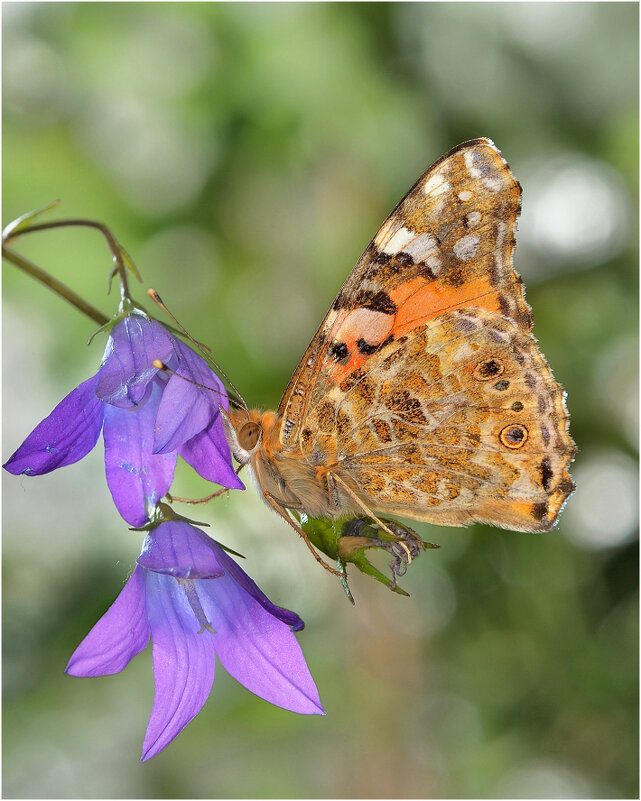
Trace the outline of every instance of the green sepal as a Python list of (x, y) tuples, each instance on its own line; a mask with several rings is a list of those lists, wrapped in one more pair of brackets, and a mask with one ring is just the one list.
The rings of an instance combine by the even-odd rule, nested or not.
[(139, 527), (130, 527), (129, 530), (134, 531), (142, 531), (147, 532), (152, 530), (162, 523), (173, 520), (185, 522), (191, 525), (198, 526), (209, 527), (210, 523), (192, 520), (179, 514), (168, 504), (163, 502), (158, 502), (149, 516), (150, 518), (149, 522), (143, 526)]
[[(345, 518), (334, 521), (324, 518), (311, 518), (301, 512), (289, 510), (314, 546), (335, 561), (342, 574), (341, 583), (350, 601), (354, 603), (347, 581), (347, 564), (352, 564), (361, 572), (374, 578), (397, 594), (409, 596), (396, 582), (396, 576), (388, 577), (374, 566), (366, 556), (366, 550), (373, 548), (381, 549), (382, 545), (372, 543), (372, 540), (395, 542), (399, 539), (386, 533), (370, 518)], [(408, 532), (414, 539), (418, 540), (416, 534), (410, 529), (397, 521), (389, 521), (382, 517), (382, 522), (389, 523)], [(355, 520), (359, 522), (359, 538), (355, 537), (353, 533)], [(350, 545), (348, 549), (341, 547), (341, 540), (346, 541), (348, 536)], [(425, 548), (439, 547), (419, 540)], [(362, 538), (362, 546), (358, 543)]]
[[(145, 526), (139, 527), (130, 527), (128, 530), (138, 532), (148, 532), (152, 531), (162, 523), (173, 520), (187, 523), (194, 526), (209, 527), (210, 523), (192, 520), (179, 514), (169, 505), (163, 502), (159, 502), (156, 506), (151, 514), (151, 520)], [(224, 551), (234, 556), (245, 559), (244, 555), (230, 548), (214, 538), (214, 542)]]
[(87, 344), (90, 345), (95, 337), (102, 333), (109, 332), (114, 328), (116, 324), (128, 316), (137, 315), (144, 316), (147, 320), (152, 319), (144, 308), (130, 299), (126, 298), (120, 301), (118, 310), (110, 320), (93, 332), (89, 339)]
[(5, 227), (2, 232), (2, 238), (3, 242), (11, 237), (19, 234), (21, 230), (28, 227), (38, 217), (50, 211), (59, 205), (61, 200), (57, 199), (42, 207), (25, 213), (9, 223)]
[(125, 266), (137, 279), (140, 282), (142, 282), (142, 278), (134, 262), (130, 255), (123, 246), (119, 243), (117, 243), (120, 255)]

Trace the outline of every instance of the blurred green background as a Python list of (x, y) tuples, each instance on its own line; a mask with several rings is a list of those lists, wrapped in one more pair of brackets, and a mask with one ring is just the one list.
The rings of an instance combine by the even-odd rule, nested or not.
[[(368, 578), (354, 575), (355, 609), (291, 531), (258, 501), (253, 488), (196, 511), (219, 539), (248, 556), (245, 567), (275, 602), (296, 609), (308, 624), (300, 639), (328, 715), (299, 718), (257, 699), (218, 669), (214, 690), (202, 712), (168, 749), (142, 767), (137, 762), (153, 694), (150, 648), (118, 676), (82, 681), (62, 674), (70, 653), (119, 592), (139, 552), (141, 535), (129, 532), (112, 507), (104, 481), (101, 446), (82, 462), (37, 480), (4, 475), (4, 796), (21, 798), (240, 797), (634, 797), (638, 795), (637, 317), (638, 4), (580, 3), (420, 4), (9, 3), (3, 6), (3, 223), (58, 197), (63, 202), (52, 217), (87, 217), (107, 222), (137, 262), (146, 286), (154, 286), (194, 336), (206, 342), (252, 406), (273, 407), (342, 281), (390, 209), (429, 164), (462, 140), (487, 135), (499, 145), (525, 190), (515, 263), (525, 280), (542, 349), (566, 390), (579, 454), (572, 469), (578, 486), (555, 533), (529, 536), (478, 526), (465, 530), (416, 527), (441, 549), (423, 554), (402, 582), (412, 597), (398, 597)], [(97, 369), (105, 339), (84, 346), (95, 325), (5, 262), (3, 272), (4, 460), (65, 393)], [(19, 242), (17, 249), (111, 315), (117, 298), (104, 295), (110, 256), (96, 232), (76, 229), (35, 234)], [(173, 489), (194, 496), (207, 490), (185, 468)]]

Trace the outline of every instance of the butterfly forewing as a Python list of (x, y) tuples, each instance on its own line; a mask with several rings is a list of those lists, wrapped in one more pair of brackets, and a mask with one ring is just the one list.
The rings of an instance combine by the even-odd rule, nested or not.
[(281, 438), (284, 446), (294, 445), (300, 433), (300, 423), (307, 410), (323, 396), (326, 386), (362, 365), (383, 343), (452, 308), (467, 306), (486, 308), (509, 316), (523, 331), (531, 330), (531, 313), (525, 301), (520, 280), (512, 268), (515, 223), (520, 209), (521, 189), (496, 147), (486, 138), (463, 143), (444, 156), (421, 177), (388, 217), (349, 275), (292, 378), (278, 409), (283, 415)]

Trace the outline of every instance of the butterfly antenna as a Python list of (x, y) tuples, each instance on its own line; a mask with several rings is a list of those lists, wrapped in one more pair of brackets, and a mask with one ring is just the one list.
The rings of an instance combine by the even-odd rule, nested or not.
[(229, 401), (238, 408), (245, 408), (234, 398), (229, 396), (226, 390), (223, 392), (213, 387), (205, 385), (178, 373), (173, 370), (160, 360), (154, 359), (152, 362), (152, 366), (159, 370), (174, 376), (198, 388), (218, 394), (222, 397), (228, 397)]
[[(208, 363), (225, 381), (233, 393), (234, 397), (229, 397), (230, 402), (233, 402), (236, 407), (243, 410), (248, 415), (248, 407), (242, 395), (222, 368), (217, 364), (213, 358), (198, 341), (194, 339), (168, 308), (162, 300), (155, 289), (149, 288), (147, 291), (148, 296), (171, 318), (177, 327), (192, 344), (196, 347), (199, 352)], [(197, 386), (206, 389), (212, 389), (186, 379)], [(162, 369), (172, 372), (163, 364)]]

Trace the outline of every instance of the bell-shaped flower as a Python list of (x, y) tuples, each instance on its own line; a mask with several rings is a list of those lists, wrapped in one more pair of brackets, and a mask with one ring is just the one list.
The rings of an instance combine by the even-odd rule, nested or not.
[(181, 520), (168, 520), (149, 532), (136, 568), (117, 599), (72, 654), (66, 672), (74, 676), (89, 677), (118, 673), (152, 640), (155, 696), (143, 747), (142, 762), (166, 747), (201, 709), (213, 686), (216, 655), (228, 673), (253, 693), (277, 706), (302, 714), (324, 714), (317, 691), (294, 633), (305, 625), (295, 613), (273, 605), (252, 580), (222, 548), (200, 530)]
[[(146, 522), (150, 511), (170, 488), (178, 453), (204, 478), (231, 489), (245, 488), (234, 472), (218, 406), (228, 410), (229, 402), (224, 386), (205, 360), (158, 322), (140, 313), (132, 313), (118, 322), (111, 331), (102, 364), (96, 375), (81, 384), (62, 400), (47, 418), (36, 427), (3, 467), (13, 474), (40, 475), (80, 460), (95, 446), (101, 430), (104, 438), (107, 483), (119, 512), (130, 525), (141, 526)], [(171, 372), (153, 365), (161, 361)]]

